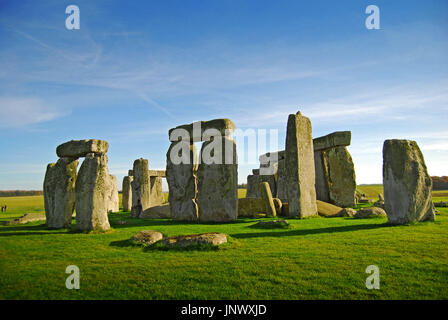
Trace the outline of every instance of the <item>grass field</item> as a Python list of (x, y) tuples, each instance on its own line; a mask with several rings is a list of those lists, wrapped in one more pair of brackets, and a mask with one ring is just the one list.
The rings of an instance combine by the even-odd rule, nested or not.
[[(257, 229), (250, 226), (260, 219), (239, 219), (235, 223), (219, 224), (206, 224), (175, 222), (169, 220), (129, 219), (129, 213), (118, 212), (109, 215), (112, 230), (103, 234), (76, 233), (69, 230), (47, 230), (42, 222), (11, 226), (0, 225), (0, 299), (448, 299), (448, 208), (440, 208), (435, 221), (395, 227), (386, 225), (387, 219), (317, 218), (300, 220), (288, 219), (292, 226), (288, 229)], [(128, 238), (143, 229), (159, 230), (167, 236), (215, 231), (227, 233), (230, 241), (217, 250), (162, 251), (145, 249), (130, 245)], [(27, 212), (43, 211), (43, 197), (22, 197), (18, 198), (0, 198), (0, 204), (8, 203), (9, 213), (0, 217), (2, 222)], [(80, 268), (81, 290), (65, 289), (65, 268), (69, 265), (76, 265)], [(367, 290), (365, 286), (366, 275), (365, 270), (368, 265), (376, 265), (380, 268), (381, 282), (380, 290)], [(117, 224), (120, 219), (128, 224)]]

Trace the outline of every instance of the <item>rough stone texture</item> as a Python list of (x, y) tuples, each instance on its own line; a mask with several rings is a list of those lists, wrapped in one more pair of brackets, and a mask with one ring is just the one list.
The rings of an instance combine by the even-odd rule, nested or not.
[(171, 218), (171, 211), (169, 202), (164, 204), (160, 205), (151, 207), (145, 210), (140, 216), (140, 218), (161, 219)]
[(141, 158), (134, 161), (133, 168), (134, 177), (131, 183), (132, 189), (132, 202), (131, 217), (138, 218), (142, 212), (151, 206), (150, 197), (150, 179), (148, 167), (148, 160)]
[(258, 214), (265, 214), (266, 212), (266, 205), (264, 200), (260, 198), (242, 198), (238, 199), (238, 217), (253, 217)]
[(269, 221), (260, 221), (250, 227), (272, 228), (282, 228), (289, 227), (290, 224), (285, 220), (271, 220)]
[(277, 194), (277, 189), (276, 185), (275, 176), (273, 175), (248, 175), (247, 180), (247, 188), (246, 197), (249, 198), (261, 198), (261, 195), (259, 187), (260, 183), (264, 182), (268, 183), (272, 193), (275, 197)]
[(285, 217), (289, 216), (289, 204), (286, 202), (282, 202), (282, 207), (281, 216), (285, 216)]
[(289, 214), (292, 217), (297, 216), (301, 218), (317, 215), (315, 183), (314, 153), (313, 149), (312, 132), (311, 123), (309, 119), (298, 112), (295, 116), (294, 114), (289, 115), (287, 128), (286, 143), (286, 168)]
[(384, 199), (389, 222), (393, 224), (403, 224), (411, 222), (416, 222), (428, 220), (433, 222), (435, 215), (431, 194), (432, 188), (432, 181), (427, 171), (423, 156), (416, 142), (414, 141), (393, 139), (384, 141), (383, 150), (383, 173)]
[(181, 142), (176, 143), (172, 143), (169, 148), (167, 154), (167, 158), (166, 177), (169, 188), (169, 199), (172, 219), (181, 220), (196, 221), (198, 218), (198, 207), (195, 199), (197, 192), (197, 183), (195, 175), (196, 171), (197, 155), (197, 151), (195, 145), (190, 145), (189, 154), (190, 163), (186, 164), (182, 163), (178, 164), (174, 164), (171, 160), (170, 155), (173, 148), (178, 148)]
[(254, 175), (259, 175), (260, 173), (260, 169), (252, 169), (253, 176)]
[[(211, 129), (215, 129), (219, 131), (222, 136), (231, 135), (235, 129), (235, 124), (229, 119), (215, 119), (208, 121), (200, 121), (195, 123), (184, 125), (178, 126), (169, 130), (169, 138), (171, 142), (177, 142), (179, 138), (175, 138), (172, 134), (175, 129), (185, 129), (189, 134), (191, 142), (197, 142), (206, 140), (203, 136), (205, 130)], [(201, 126), (201, 130), (197, 132), (193, 132), (194, 126), (199, 123)]]
[(314, 154), (315, 170), (316, 192), (316, 199), (329, 203), (330, 202), (329, 189), (329, 181), (328, 172), (327, 168), (328, 168), (327, 160), (326, 151), (315, 151)]
[(131, 241), (133, 241), (139, 244), (150, 245), (163, 239), (163, 235), (161, 232), (153, 230), (143, 230), (141, 231), (140, 231), (131, 238)]
[(107, 164), (107, 156), (104, 154), (87, 154), (85, 159), (82, 164), (79, 171), (76, 183), (76, 223), (77, 229), (84, 231), (97, 230), (104, 231), (110, 228), (107, 214), (108, 194), (109, 196), (108, 184), (110, 180)]
[(329, 189), (329, 198), (331, 203), (343, 207), (350, 207), (355, 205), (356, 180), (354, 166), (351, 156), (346, 147), (338, 147), (330, 149), (326, 152), (328, 167)]
[(109, 145), (107, 141), (95, 139), (91, 139), (89, 140), (72, 140), (68, 142), (62, 144), (57, 147), (56, 152), (59, 158), (64, 158), (62, 157), (74, 158), (85, 157), (87, 154), (92, 153), (99, 154), (103, 154), (107, 153)]
[(108, 188), (109, 192), (108, 196), (108, 200), (107, 211), (110, 212), (118, 212), (119, 210), (119, 196), (116, 176), (112, 175), (109, 175)]
[(276, 212), (276, 215), (281, 215), (282, 207), (282, 202), (281, 200), (277, 198), (273, 198), (273, 201)]
[(133, 170), (128, 170), (128, 176), (133, 176), (134, 175)]
[(149, 170), (149, 176), (154, 177), (166, 177), (166, 170)]
[(25, 224), (25, 223), (41, 221), (45, 221), (46, 219), (45, 213), (27, 213), (20, 217), (10, 221), (8, 221), (4, 224), (8, 225)]
[(278, 198), (283, 202), (287, 202), (288, 197), (287, 188), (286, 164), (286, 161), (287, 160), (283, 159), (278, 162), (278, 174), (276, 183), (277, 189), (277, 198)]
[(267, 182), (263, 182), (259, 185), (261, 196), (261, 197), (265, 202), (266, 208), (266, 212), (267, 216), (276, 216), (276, 210), (269, 185)]
[(386, 212), (382, 209), (378, 207), (370, 207), (368, 208), (364, 208), (359, 210), (355, 216), (354, 214), (354, 218), (370, 218), (381, 217), (385, 217), (387, 216)]
[(169, 237), (164, 239), (160, 241), (161, 244), (168, 247), (174, 247), (185, 248), (191, 246), (201, 245), (202, 244), (216, 246), (227, 242), (227, 238), (225, 234), (220, 233), (216, 232), (207, 233), (195, 235), (177, 236)]
[(316, 200), (317, 207), (319, 215), (325, 217), (339, 217), (342, 210), (342, 208), (319, 200)]
[(350, 145), (351, 141), (351, 132), (349, 131), (340, 131), (338, 132), (334, 132), (325, 136), (320, 137), (313, 139), (313, 147), (314, 151), (329, 149), (331, 148)]
[[(199, 164), (197, 173), (198, 189), (197, 200), (199, 211), (199, 221), (212, 221), (219, 222), (236, 220), (238, 213), (238, 169), (236, 147), (236, 143), (232, 138), (222, 137), (222, 141), (221, 154), (219, 154), (219, 150), (215, 149), (214, 157), (222, 160), (223, 164), (207, 164), (203, 162)], [(226, 164), (225, 157), (226, 147), (232, 147), (232, 159), (231, 164)], [(201, 150), (201, 159), (204, 159), (203, 155), (208, 145), (213, 143), (214, 140), (203, 142)]]
[(71, 158), (60, 158), (56, 164), (48, 164), (44, 182), (43, 190), (44, 195), (45, 211), (48, 228), (67, 228), (71, 226), (72, 216), (75, 206), (75, 186), (77, 178), (77, 172), (78, 160)]
[(285, 159), (285, 151), (283, 150), (281, 151), (273, 152), (269, 152), (265, 154), (260, 155), (259, 158), (260, 166), (269, 166), (270, 162), (272, 162), (276, 163), (281, 160)]
[(133, 176), (126, 176), (123, 178), (122, 191), (122, 201), (123, 211), (131, 211), (132, 207), (132, 186), (131, 184), (133, 180)]
[(342, 211), (341, 211), (339, 216), (344, 217), (354, 217), (357, 213), (357, 211), (355, 209), (351, 208), (343, 208)]
[(158, 176), (151, 176), (150, 179), (150, 207), (156, 206), (160, 205), (164, 203), (164, 198), (162, 190), (162, 177)]

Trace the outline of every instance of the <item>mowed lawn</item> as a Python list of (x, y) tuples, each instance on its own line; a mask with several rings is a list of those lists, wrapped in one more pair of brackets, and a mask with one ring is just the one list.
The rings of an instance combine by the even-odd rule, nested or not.
[[(47, 230), (42, 222), (11, 226), (0, 224), (0, 299), (448, 299), (448, 208), (440, 208), (435, 222), (427, 222), (403, 226), (388, 226), (383, 218), (370, 219), (334, 218), (288, 219), (292, 227), (287, 229), (262, 229), (251, 227), (260, 219), (239, 219), (235, 223), (219, 224), (206, 224), (175, 222), (168, 220), (130, 219), (128, 213), (119, 212), (108, 215), (113, 230), (102, 234), (86, 234), (63, 230)], [(229, 235), (229, 242), (216, 250), (147, 250), (130, 244), (128, 238), (143, 229), (159, 230), (167, 236), (217, 231)], [(43, 211), (43, 197), (18, 197), (14, 198), (0, 198), (0, 204), (8, 203), (9, 214), (0, 216), (1, 222), (28, 212)], [(81, 281), (79, 290), (68, 290), (65, 286), (66, 276), (65, 270), (68, 265), (76, 265), (80, 268)], [(380, 268), (380, 290), (368, 290), (365, 286), (366, 277), (365, 268), (374, 264)], [(118, 224), (125, 220), (129, 224)]]

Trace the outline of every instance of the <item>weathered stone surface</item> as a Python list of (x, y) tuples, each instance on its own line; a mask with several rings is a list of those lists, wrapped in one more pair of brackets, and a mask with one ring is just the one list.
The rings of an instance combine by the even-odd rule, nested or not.
[(301, 218), (318, 215), (316, 202), (315, 179), (314, 157), (311, 122), (307, 117), (302, 116), (299, 111), (296, 115), (290, 114), (288, 120), (286, 142), (286, 168), (289, 214), (292, 217), (297, 216)]
[(177, 236), (169, 237), (164, 239), (159, 242), (163, 245), (169, 247), (175, 247), (184, 248), (203, 244), (208, 245), (217, 246), (227, 242), (227, 238), (225, 234), (220, 233), (216, 232), (210, 232), (212, 233), (207, 233), (195, 235)]
[(109, 191), (107, 186), (110, 179), (107, 164), (107, 156), (104, 154), (87, 154), (80, 168), (76, 183), (76, 228), (82, 231), (98, 230), (103, 231), (110, 229), (107, 213), (107, 209)]
[[(173, 128), (169, 130), (169, 138), (171, 142), (176, 142), (180, 139), (175, 133), (180, 131), (178, 129), (183, 129), (187, 131), (192, 142), (196, 142), (208, 140), (205, 137), (209, 129), (215, 129), (220, 132), (221, 136), (230, 136), (235, 129), (235, 124), (229, 119), (215, 119), (208, 121), (199, 121), (191, 124), (183, 125)], [(196, 128), (199, 128), (198, 124), (200, 124), (200, 129), (196, 131)]]
[(27, 213), (20, 217), (12, 220), (5, 223), (7, 225), (12, 225), (23, 224), (31, 222), (45, 221), (46, 219), (45, 213)]
[(288, 197), (287, 186), (286, 165), (286, 161), (287, 160), (283, 159), (278, 162), (278, 172), (276, 184), (277, 188), (277, 198), (278, 198), (283, 202), (287, 202)]
[[(198, 187), (197, 201), (199, 209), (199, 221), (212, 221), (219, 222), (236, 220), (238, 213), (238, 169), (236, 147), (236, 143), (232, 138), (222, 137), (218, 143), (221, 144), (221, 148), (213, 148), (216, 159), (223, 159), (221, 164), (208, 164), (204, 163), (205, 155), (211, 147), (216, 144), (213, 140), (204, 142), (201, 149), (201, 162), (198, 167), (197, 175)], [(224, 161), (230, 154), (232, 159), (226, 159), (229, 161)], [(232, 151), (226, 151), (230, 147)], [(232, 164), (225, 164), (230, 162)]]
[(71, 226), (72, 215), (75, 207), (75, 186), (77, 178), (77, 172), (78, 160), (71, 158), (60, 158), (56, 164), (48, 164), (43, 188), (47, 227), (52, 228), (67, 228)]
[(95, 139), (91, 139), (89, 140), (73, 140), (64, 143), (58, 146), (56, 150), (58, 157), (63, 158), (65, 157), (70, 158), (74, 158), (85, 157), (88, 153), (103, 154), (107, 153), (109, 145), (107, 141)]
[(355, 205), (356, 180), (354, 166), (351, 156), (345, 147), (330, 148), (326, 153), (328, 166), (329, 190), (329, 196), (330, 202), (338, 206), (345, 207), (350, 207)]
[(285, 217), (289, 216), (289, 204), (286, 202), (282, 202), (282, 207), (281, 216), (285, 216)]
[(134, 177), (131, 183), (132, 189), (132, 202), (131, 217), (138, 218), (143, 211), (147, 209), (151, 206), (150, 197), (150, 179), (148, 167), (148, 160), (141, 158), (134, 161), (133, 168)]
[(161, 219), (171, 218), (171, 211), (169, 202), (164, 204), (156, 206), (153, 206), (145, 210), (140, 216), (140, 218)]
[(162, 190), (162, 177), (158, 176), (151, 176), (150, 179), (150, 207), (157, 206), (158, 206), (164, 203), (164, 198)]
[(259, 187), (260, 183), (264, 182), (268, 182), (272, 193), (275, 196), (277, 193), (277, 189), (276, 185), (275, 176), (273, 175), (248, 175), (247, 180), (247, 188), (246, 197), (249, 198), (261, 198), (261, 195)]
[(131, 241), (133, 241), (139, 244), (148, 245), (150, 245), (163, 239), (163, 235), (161, 232), (153, 230), (143, 230), (141, 231), (140, 231), (131, 238)]
[(133, 176), (134, 175), (133, 170), (128, 170), (128, 176)]
[(109, 192), (107, 202), (108, 200), (107, 211), (110, 212), (118, 212), (119, 210), (119, 196), (116, 176), (113, 175), (109, 175), (108, 188)]
[(355, 209), (351, 208), (343, 208), (339, 215), (341, 217), (354, 217), (357, 213), (357, 211)]
[(282, 228), (289, 227), (289, 222), (285, 220), (271, 220), (269, 221), (260, 221), (251, 226), (252, 227), (271, 228)]
[[(197, 194), (196, 165), (198, 161), (197, 156), (197, 151), (195, 145), (189, 145), (188, 148), (182, 148), (184, 144), (183, 142), (171, 143), (167, 155), (166, 177), (169, 188), (169, 199), (172, 219), (181, 220), (196, 221), (198, 218), (198, 207), (195, 199)], [(177, 164), (173, 163), (170, 156), (171, 152), (176, 153), (181, 157), (184, 156), (182, 153), (188, 149), (188, 155), (185, 155), (190, 160), (185, 163), (181, 163)]]
[(339, 217), (342, 210), (342, 208), (319, 200), (316, 200), (317, 207), (319, 215), (325, 217)]
[(253, 217), (258, 214), (265, 214), (266, 212), (266, 205), (264, 200), (260, 198), (242, 198), (238, 199), (238, 217)]
[(416, 142), (414, 141), (393, 139), (384, 141), (383, 150), (383, 174), (384, 196), (385, 205), (389, 223), (396, 224), (402, 224), (429, 220), (433, 222), (435, 215), (431, 194), (432, 188), (432, 181), (427, 171), (423, 156)]
[(315, 170), (316, 192), (316, 196), (317, 200), (323, 201), (328, 203), (330, 202), (329, 189), (329, 179), (328, 172), (327, 168), (328, 168), (327, 160), (326, 151), (315, 151), (314, 154)]
[(265, 202), (266, 208), (266, 212), (267, 216), (276, 216), (276, 211), (272, 196), (272, 194), (268, 183), (267, 182), (263, 182), (259, 185), (261, 196), (261, 197)]
[(133, 180), (133, 176), (126, 176), (123, 178), (122, 191), (122, 201), (123, 211), (131, 211), (132, 207), (132, 186), (131, 184)]
[(259, 175), (260, 173), (260, 169), (252, 169), (253, 176), (254, 175)]
[(370, 218), (381, 217), (385, 217), (387, 216), (385, 211), (382, 209), (378, 207), (370, 207), (368, 208), (364, 208), (359, 210), (355, 216), (354, 214), (354, 218)]
[(166, 170), (149, 170), (149, 176), (154, 177), (166, 177)]
[(325, 136), (320, 137), (313, 139), (313, 145), (314, 151), (324, 150), (336, 147), (346, 146), (350, 145), (351, 141), (351, 131), (340, 131), (338, 132), (334, 132)]
[(259, 160), (260, 164), (265, 166), (269, 166), (270, 163), (273, 162), (275, 163), (281, 160), (285, 159), (285, 150), (281, 150), (283, 151), (271, 152), (269, 152), (265, 154), (263, 154), (259, 156)]
[(282, 206), (282, 202), (281, 200), (277, 198), (273, 198), (273, 201), (276, 212), (276, 215), (281, 215), (282, 208), (283, 204)]

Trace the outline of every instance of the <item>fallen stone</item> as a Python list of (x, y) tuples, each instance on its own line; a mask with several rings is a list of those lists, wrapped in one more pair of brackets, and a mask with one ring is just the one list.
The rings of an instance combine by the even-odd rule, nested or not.
[(151, 245), (163, 239), (163, 235), (161, 232), (153, 230), (144, 230), (140, 231), (131, 238), (131, 241), (135, 242), (139, 244), (147, 245)]
[(435, 217), (434, 207), (432, 201), (432, 180), (427, 171), (424, 159), (419, 147), (415, 141), (393, 139), (384, 141), (383, 150), (383, 174), (384, 196), (385, 205), (389, 223), (394, 224), (403, 224), (412, 222), (427, 221), (433, 221)]
[(109, 191), (107, 186), (109, 182), (110, 178), (107, 165), (107, 156), (104, 154), (92, 154), (87, 154), (79, 170), (75, 188), (76, 192), (76, 226), (78, 230), (85, 231), (89, 231), (93, 230), (104, 231), (110, 229), (107, 213)]
[(140, 215), (140, 218), (158, 219), (162, 219), (171, 218), (171, 211), (169, 202), (164, 204), (148, 208)]
[(20, 217), (10, 221), (5, 222), (6, 225), (12, 225), (29, 223), (30, 222), (45, 221), (46, 219), (45, 213), (27, 213)]
[(162, 240), (159, 243), (164, 246), (169, 247), (187, 248), (188, 247), (200, 245), (206, 245), (217, 246), (227, 242), (227, 238), (225, 234), (220, 233), (216, 232), (210, 232), (212, 233), (207, 233), (194, 235), (178, 236), (169, 237)]
[(286, 143), (286, 168), (289, 214), (290, 217), (298, 217), (303, 218), (318, 215), (316, 201), (315, 178), (314, 157), (311, 122), (307, 117), (303, 116), (299, 113), (289, 115), (287, 128)]
[(282, 228), (289, 227), (290, 224), (285, 220), (271, 220), (269, 221), (260, 221), (253, 225), (251, 226), (254, 227), (275, 228), (278, 227)]
[(343, 208), (339, 215), (341, 217), (354, 217), (357, 213), (357, 211), (355, 209), (351, 208)]
[(48, 164), (43, 187), (46, 221), (47, 227), (56, 229), (61, 228), (68, 228), (71, 226), (72, 216), (75, 206), (75, 201), (76, 197), (75, 188), (77, 177), (78, 160), (73, 158), (60, 158), (56, 164)]
[(318, 211), (318, 214), (323, 217), (339, 217), (341, 213), (342, 209), (343, 208), (318, 200), (316, 200), (317, 207)]
[(57, 147), (56, 152), (59, 158), (63, 158), (65, 157), (70, 158), (74, 158), (85, 157), (87, 154), (92, 153), (99, 154), (103, 154), (107, 153), (109, 145), (107, 141), (95, 139), (88, 140), (72, 140), (68, 142), (62, 144)]
[(368, 218), (383, 217), (387, 217), (387, 216), (386, 212), (382, 209), (378, 207), (368, 207), (370, 208), (366, 208), (360, 209), (354, 217), (355, 218)]
[(265, 202), (266, 212), (267, 216), (276, 216), (276, 210), (269, 185), (267, 182), (263, 182), (259, 185), (261, 196), (261, 197)]
[(242, 198), (238, 199), (238, 217), (255, 217), (255, 215), (260, 214), (266, 214), (266, 205), (264, 200), (260, 198)]
[(313, 143), (314, 151), (324, 150), (337, 147), (342, 147), (350, 145), (351, 141), (351, 131), (337, 131), (339, 132), (334, 132), (325, 136), (320, 137), (313, 139)]

